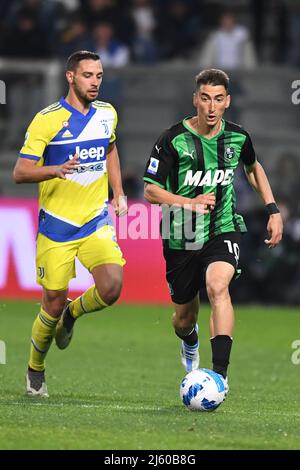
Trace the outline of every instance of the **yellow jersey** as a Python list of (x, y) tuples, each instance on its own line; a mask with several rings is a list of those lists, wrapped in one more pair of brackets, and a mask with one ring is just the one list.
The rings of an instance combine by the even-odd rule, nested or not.
[(55, 178), (39, 183), (39, 232), (53, 240), (61, 242), (82, 238), (89, 235), (103, 225), (112, 225), (108, 213), (108, 177), (106, 167), (108, 145), (116, 141), (117, 113), (111, 104), (99, 101), (93, 102), (88, 113), (84, 115), (62, 99), (36, 114), (27, 131), (24, 144), (20, 152), (20, 157), (37, 160), (37, 166), (61, 165), (77, 153), (79, 157), (79, 167), (71, 174), (67, 174), (65, 179)]

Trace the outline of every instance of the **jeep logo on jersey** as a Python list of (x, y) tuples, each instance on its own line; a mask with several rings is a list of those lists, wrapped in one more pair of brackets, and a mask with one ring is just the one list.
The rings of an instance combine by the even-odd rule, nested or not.
[(105, 147), (101, 146), (102, 147), (92, 147), (88, 149), (82, 149), (81, 150), (79, 146), (76, 146), (74, 153), (69, 155), (69, 160), (73, 159), (75, 153), (79, 156), (80, 160), (94, 159), (99, 160), (105, 155)]
[(224, 185), (229, 185), (232, 181), (234, 174), (234, 170), (230, 169), (222, 170), (220, 169), (215, 171), (209, 170), (207, 172), (201, 171), (197, 171), (193, 174), (192, 170), (187, 171), (184, 183), (184, 185), (193, 186), (215, 186), (219, 184)]
[(229, 161), (235, 157), (235, 149), (232, 147), (227, 147), (225, 150), (224, 159), (227, 161)]

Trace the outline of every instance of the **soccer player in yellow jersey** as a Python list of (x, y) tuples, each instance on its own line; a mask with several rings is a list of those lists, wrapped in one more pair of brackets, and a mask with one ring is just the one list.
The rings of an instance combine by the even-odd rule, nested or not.
[[(14, 178), (17, 183), (39, 183), (39, 222), (36, 263), (37, 281), (43, 288), (41, 309), (33, 324), (30, 355), (26, 381), (26, 393), (32, 396), (48, 396), (45, 378), (45, 358), (54, 337), (58, 348), (63, 349), (68, 346), (72, 337), (74, 323), (81, 315), (103, 309), (113, 304), (119, 297), (122, 286), (122, 272), (125, 262), (116, 240), (114, 229), (108, 213), (108, 182), (113, 190), (112, 204), (118, 216), (127, 213), (126, 199), (123, 192), (116, 137), (117, 113), (111, 104), (96, 100), (103, 75), (102, 65), (98, 55), (87, 51), (78, 51), (71, 55), (67, 62), (66, 73), (69, 89), (67, 96), (38, 113), (29, 126), (22, 149), (14, 170)], [(75, 276), (75, 257), (91, 272), (95, 284), (78, 298), (72, 301), (67, 298), (69, 280)]]

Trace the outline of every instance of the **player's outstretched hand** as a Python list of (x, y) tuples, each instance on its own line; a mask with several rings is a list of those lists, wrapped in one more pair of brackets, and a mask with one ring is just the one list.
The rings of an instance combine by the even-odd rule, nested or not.
[(267, 226), (267, 230), (269, 234), (270, 238), (264, 241), (267, 246), (268, 244), (268, 248), (273, 248), (277, 246), (280, 242), (282, 238), (283, 230), (283, 222), (280, 213), (278, 213), (270, 215), (269, 220)]
[(61, 165), (57, 165), (55, 168), (55, 176), (62, 179), (66, 179), (66, 175), (68, 174), (72, 174), (74, 171), (79, 165), (79, 158), (78, 154), (75, 154), (73, 158), (67, 161), (63, 164)]
[(127, 203), (127, 197), (124, 195), (119, 195), (121, 196), (114, 197), (111, 202), (115, 212), (119, 217), (124, 215), (127, 214), (128, 210)]
[(213, 193), (207, 193), (209, 194), (199, 195), (192, 199), (191, 200), (192, 211), (204, 214), (206, 214), (213, 210), (215, 206), (215, 194)]

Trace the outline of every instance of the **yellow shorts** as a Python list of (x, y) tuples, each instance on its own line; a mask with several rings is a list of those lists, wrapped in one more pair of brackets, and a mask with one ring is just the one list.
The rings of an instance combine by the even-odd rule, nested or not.
[(111, 263), (122, 266), (126, 263), (116, 239), (114, 227), (106, 225), (87, 237), (72, 241), (64, 242), (57, 242), (49, 239), (39, 232), (37, 239), (36, 267), (37, 275), (37, 283), (49, 290), (63, 290), (68, 289), (69, 281), (76, 276), (75, 267), (75, 258), (77, 257), (82, 264), (86, 268), (91, 272), (93, 268), (99, 265)]

